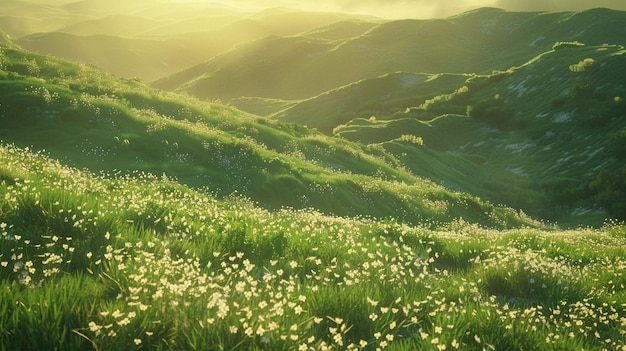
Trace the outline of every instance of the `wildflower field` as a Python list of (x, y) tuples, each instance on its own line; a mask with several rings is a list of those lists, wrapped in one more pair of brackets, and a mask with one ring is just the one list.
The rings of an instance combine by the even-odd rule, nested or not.
[(141, 173), (130, 175), (98, 175), (66, 167), (40, 154), (5, 144), (0, 151), (0, 350), (379, 350), (626, 350), (626, 226), (615, 222), (598, 229), (559, 230), (546, 227), (503, 230), (484, 229), (459, 220), (436, 229), (425, 226), (408, 226), (389, 219), (331, 217), (311, 210), (268, 211), (241, 197), (219, 200), (168, 179)]

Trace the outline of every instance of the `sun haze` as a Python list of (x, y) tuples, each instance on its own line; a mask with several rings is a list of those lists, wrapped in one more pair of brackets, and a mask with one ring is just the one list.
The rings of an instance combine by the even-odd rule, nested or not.
[(496, 7), (511, 11), (579, 11), (599, 7), (605, 7), (617, 10), (626, 10), (626, 2), (618, 0), (554, 0), (550, 1), (538, 0), (469, 0), (443, 1), (417, 0), (367, 0), (363, 1), (351, 0), (326, 0), (318, 1), (313, 4), (307, 1), (284, 0), (280, 1), (258, 1), (250, 2), (245, 0), (237, 1), (219, 1), (215, 0), (212, 2), (219, 2), (225, 4), (242, 5), (262, 7), (270, 7), (283, 6), (322, 11), (334, 11), (364, 14), (389, 18), (421, 18), (448, 17), (462, 12), (480, 7)]

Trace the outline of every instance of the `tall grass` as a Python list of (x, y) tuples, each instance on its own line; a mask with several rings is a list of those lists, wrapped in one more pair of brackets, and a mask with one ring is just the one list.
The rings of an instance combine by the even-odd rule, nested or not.
[(626, 231), (622, 224), (612, 224), (598, 230), (550, 231), (524, 229), (496, 231), (457, 221), (442, 229), (401, 224), (394, 220), (376, 221), (367, 218), (327, 216), (311, 210), (264, 211), (240, 196), (223, 201), (149, 174), (98, 176), (68, 168), (37, 154), (11, 146), (2, 146), (0, 153), (0, 192), (0, 349), (115, 350), (119, 349), (342, 350), (484, 349), (593, 350), (626, 348), (626, 297), (624, 283)]

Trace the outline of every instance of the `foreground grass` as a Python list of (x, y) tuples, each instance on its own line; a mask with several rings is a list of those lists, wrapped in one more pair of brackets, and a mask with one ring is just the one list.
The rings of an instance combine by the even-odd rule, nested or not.
[(239, 197), (221, 201), (168, 180), (140, 173), (129, 176), (96, 176), (65, 167), (25, 150), (4, 145), (0, 150), (0, 349), (58, 349), (111, 350), (125, 349), (306, 350), (449, 350), (454, 349), (477, 350), (579, 350), (626, 349), (626, 276), (626, 226), (614, 224), (598, 230), (583, 229), (572, 231), (525, 229), (497, 231), (469, 225), (459, 220), (437, 230), (363, 218), (330, 217), (311, 211), (266, 211)]

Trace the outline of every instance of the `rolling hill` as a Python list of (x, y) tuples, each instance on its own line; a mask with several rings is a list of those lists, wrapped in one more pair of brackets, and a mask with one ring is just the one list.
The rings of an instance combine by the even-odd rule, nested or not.
[[(423, 152), (417, 149), (411, 152), (393, 147), (395, 155), (408, 155), (404, 163), (414, 166), (416, 174), (457, 186), (466, 191), (507, 203), (516, 203), (525, 208), (539, 206), (521, 203), (532, 200), (532, 193), (540, 192), (548, 195), (554, 211), (591, 210), (607, 189), (602, 178), (607, 174), (619, 179), (623, 166), (624, 158), (619, 145), (623, 145), (622, 131), (626, 129), (626, 107), (623, 102), (624, 90), (625, 48), (619, 45), (586, 46), (578, 44), (562, 44), (523, 65), (493, 75), (472, 77), (453, 93), (439, 96), (424, 103), (419, 107), (384, 115), (376, 119), (354, 119), (334, 130), (336, 136), (365, 143), (385, 143), (407, 134), (421, 137), (425, 145), (440, 152), (461, 156), (497, 171), (488, 177), (481, 176), (473, 179), (484, 179), (473, 191), (467, 183), (467, 174), (479, 175), (479, 171), (455, 173), (448, 170), (457, 168), (458, 162), (451, 158), (449, 167), (424, 167), (422, 162), (414, 162), (410, 160)], [(528, 189), (522, 199), (506, 199), (507, 181), (510, 185), (521, 184)], [(502, 183), (493, 179), (510, 178)], [(621, 198), (620, 192), (608, 196)], [(620, 216), (616, 206), (612, 214)]]
[(447, 19), (390, 21), (379, 24), (366, 32), (340, 41), (302, 36), (294, 37), (267, 38), (241, 46), (199, 65), (158, 81), (153, 85), (163, 89), (183, 91), (203, 99), (218, 99), (225, 101), (242, 97), (257, 97), (289, 100), (310, 98), (329, 90), (365, 79), (399, 71), (418, 73), (490, 73), (494, 70), (503, 70), (522, 64), (531, 58), (548, 50), (557, 41), (582, 41), (589, 45), (602, 45), (608, 40), (611, 44), (623, 44), (626, 31), (621, 23), (626, 16), (623, 12), (599, 9), (580, 13), (515, 13), (489, 8), (484, 8)]
[(391, 217), (414, 223), (427, 221), (436, 226), (461, 218), (491, 226), (511, 226), (533, 223), (512, 209), (491, 204), (462, 193), (453, 192), (407, 171), (397, 158), (382, 149), (326, 136), (314, 130), (293, 124), (285, 124), (248, 114), (222, 105), (210, 104), (149, 88), (137, 80), (120, 79), (88, 66), (75, 64), (9, 47), (3, 49), (0, 88), (2, 92), (0, 111), (3, 127), (0, 131), (2, 142), (38, 150), (46, 150), (50, 156), (66, 164), (96, 172), (131, 174), (135, 172), (146, 172), (174, 179), (184, 184), (210, 192), (219, 198), (237, 195), (245, 196), (269, 209), (292, 208), (312, 208), (337, 215)]
[(527, 228), (508, 230), (483, 229), (460, 220), (438, 230), (403, 224), (391, 219), (380, 221), (364, 218), (328, 216), (312, 210), (265, 211), (239, 196), (221, 200), (166, 178), (141, 173), (101, 175), (65, 166), (39, 153), (9, 145), (0, 145), (0, 311), (0, 349), (118, 350), (132, 348), (169, 349), (174, 345), (180, 349), (277, 350), (342, 348), (345, 344), (399, 350), (443, 348), (481, 350), (485, 346), (499, 350), (584, 350), (623, 349), (623, 327), (626, 298), (623, 287), (626, 248), (626, 227), (609, 222), (600, 229), (566, 230)]
[(160, 26), (162, 22), (152, 19), (145, 18), (137, 16), (118, 14), (113, 15), (86, 20), (63, 27), (57, 30), (59, 32), (78, 35), (82, 36), (101, 35), (131, 37), (137, 36)]
[[(217, 3), (186, 3), (184, 7), (172, 2), (133, 1), (129, 3), (123, 1), (114, 6), (106, 1), (83, 1), (57, 4), (33, 3), (26, 4), (16, 0), (0, 5), (3, 15), (0, 19), (0, 28), (11, 35), (18, 44), (31, 51), (87, 64), (93, 64), (120, 76), (128, 78), (138, 77), (146, 81), (154, 81), (209, 59), (240, 44), (272, 35), (286, 36), (293, 35), (344, 20), (360, 17), (335, 13), (302, 12), (283, 8), (275, 8), (257, 12)], [(32, 11), (32, 16), (25, 15), (26, 10)]]
[[(365, 79), (349, 85), (333, 89), (317, 96), (307, 99), (297, 101), (285, 108), (265, 115), (283, 121), (304, 124), (317, 129), (326, 134), (331, 134), (334, 128), (355, 118), (368, 118), (372, 116), (383, 118), (404, 110), (411, 106), (418, 106), (443, 92), (453, 92), (470, 77), (465, 74), (418, 74), (402, 72), (395, 72), (371, 79)], [(247, 98), (241, 98), (231, 101), (232, 105), (248, 111), (242, 104)]]
[[(570, 223), (601, 223), (607, 211), (619, 216), (622, 197), (614, 184), (619, 184), (623, 120), (619, 99), (624, 96), (620, 75), (611, 72), (622, 71), (620, 24), (624, 14), (618, 11), (599, 9), (576, 13), (513, 13), (488, 7), (445, 19), (386, 21), (336, 19), (335, 23), (290, 36), (271, 36), (243, 44), (214, 57), (207, 63), (191, 67), (153, 85), (207, 98), (228, 101), (237, 108), (283, 122), (305, 125), (328, 135), (364, 145), (364, 152), (387, 155), (389, 164), (457, 191), (471, 193), (492, 202), (520, 208), (536, 217)], [(111, 36), (98, 38), (102, 48), (118, 47), (120, 56), (135, 51), (134, 57), (117, 63), (130, 73), (134, 66), (155, 67), (181, 44), (192, 50), (200, 46), (175, 38), (167, 44), (153, 39), (125, 39)], [(223, 28), (260, 28), (261, 23), (292, 23), (275, 19), (261, 22), (262, 18), (283, 18), (293, 16), (289, 10), (275, 9), (229, 25)], [(51, 46), (59, 48), (71, 40), (49, 40), (54, 36), (68, 38), (69, 34), (41, 34)], [(345, 169), (343, 163), (323, 159), (320, 163), (330, 168)], [(86, 48), (97, 39), (75, 35), (72, 40), (85, 40), (82, 46)], [(287, 204), (298, 207), (305, 204), (292, 195)], [(593, 96), (575, 104), (576, 94), (586, 94)], [(424, 145), (412, 145), (406, 141), (421, 141)], [(28, 37), (18, 41), (25, 48)], [(300, 180), (296, 185), (305, 188), (307, 183)], [(182, 57), (196, 59), (201, 53)], [(184, 61), (167, 68), (185, 66)], [(258, 196), (267, 190), (255, 189)], [(207, 38), (199, 33), (196, 39)]]
[[(523, 14), (484, 9), (444, 20), (416, 22), (339, 21), (295, 36), (266, 38), (225, 52), (243, 64), (271, 42), (274, 53), (243, 72), (297, 89), (292, 96), (316, 89), (298, 86), (280, 73), (302, 65), (316, 49), (321, 61), (362, 40), (386, 50), (399, 50), (398, 43), (372, 42), (376, 38), (407, 35), (400, 28), (429, 28), (453, 39), (464, 21), (494, 41), (482, 41), (496, 61), (508, 67), (497, 70), (436, 73), (394, 70), (348, 82), (303, 98), (245, 96), (230, 100), (235, 107), (153, 88), (139, 79), (122, 78), (92, 65), (75, 63), (22, 49), (0, 30), (0, 350), (379, 350), (626, 350), (626, 224), (617, 220), (626, 214), (626, 48), (611, 31), (621, 24), (594, 25), (623, 15), (606, 9), (567, 14)], [(582, 16), (595, 36), (587, 42), (558, 40), (528, 57), (496, 49), (514, 47), (493, 28), (527, 38)], [(45, 6), (110, 17), (113, 4), (166, 16), (160, 1), (38, 0)], [(398, 64), (409, 63), (399, 56), (396, 62), (364, 64), (336, 80)], [(524, 35), (500, 22), (505, 16), (510, 23), (533, 22), (537, 32)], [(565, 26), (554, 37), (583, 39), (585, 29)], [(145, 43), (146, 50), (160, 46), (156, 38), (133, 38), (127, 43)], [(195, 2), (169, 8), (183, 13), (208, 4)], [(89, 36), (109, 44), (125, 38)], [(244, 78), (234, 74), (230, 95)], [(256, 14), (282, 17), (283, 9)], [(544, 45), (538, 36), (529, 47)], [(201, 64), (194, 73), (204, 80)], [(24, 1), (6, 0), (0, 7)], [(447, 44), (432, 43), (435, 52)], [(254, 72), (263, 63), (267, 73)], [(58, 32), (45, 35), (80, 36)], [(447, 65), (446, 61), (420, 64)]]
[[(309, 126), (327, 134), (370, 145), (380, 145), (403, 161), (412, 172), (453, 188), (479, 195), (494, 202), (512, 204), (542, 218), (564, 218), (573, 213), (602, 217), (602, 209), (609, 209), (614, 216), (621, 216), (624, 196), (620, 190), (623, 159), (622, 153), (624, 121), (623, 50), (624, 12), (598, 9), (575, 13), (513, 13), (491, 8), (483, 8), (443, 20), (385, 22), (349, 39), (320, 40), (297, 37), (264, 39), (182, 72), (168, 79), (194, 77), (177, 89), (203, 97), (216, 94), (238, 108), (280, 120)], [(410, 148), (398, 147), (392, 141), (414, 136), (423, 141), (423, 146)], [(247, 67), (242, 75), (231, 74), (237, 65)], [(263, 57), (263, 69), (255, 69), (255, 57)], [(232, 78), (218, 89), (221, 75)], [(398, 70), (368, 79), (370, 72), (388, 72)], [(270, 84), (272, 88), (261, 90), (263, 83)], [(211, 66), (220, 68), (206, 75)], [(254, 82), (245, 84), (244, 75)], [(457, 136), (468, 132), (468, 138)], [(465, 72), (443, 74), (438, 72)]]
[(7, 0), (0, 3), (0, 28), (13, 38), (18, 38), (22, 36), (38, 32), (55, 30), (75, 22), (87, 19), (85, 15), (69, 14), (64, 10), (55, 5), (48, 2), (25, 1), (19, 0)]
[(1, 31), (0, 32), (0, 44), (6, 47), (13, 47), (14, 45), (7, 34)]

